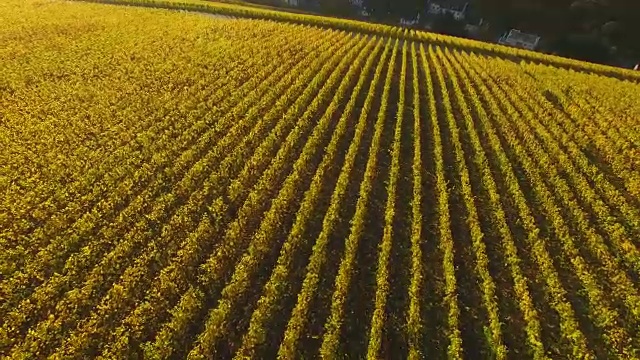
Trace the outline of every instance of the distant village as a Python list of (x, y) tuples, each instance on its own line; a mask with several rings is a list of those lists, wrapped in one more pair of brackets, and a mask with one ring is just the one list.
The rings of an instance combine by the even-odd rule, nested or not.
[[(531, 50), (535, 50), (540, 46), (541, 37), (536, 34), (527, 33), (516, 29), (511, 29), (497, 38), (487, 38), (486, 32), (490, 24), (484, 20), (472, 6), (469, 0), (428, 0), (426, 7), (422, 20), (420, 12), (411, 18), (402, 18), (398, 20), (398, 25), (434, 31), (439, 32), (436, 23), (440, 17), (450, 17), (457, 22), (464, 33), (451, 35), (461, 35), (470, 38), (487, 41), (493, 41), (505, 45), (517, 47)], [(350, 4), (357, 9), (357, 13), (358, 17), (365, 19), (371, 17), (370, 10), (365, 7), (363, 0), (349, 0)], [(288, 6), (295, 7), (300, 7), (313, 8), (317, 0), (284, 0)]]
[[(367, 0), (336, 0), (332, 3), (339, 5), (342, 1), (351, 5), (346, 13), (332, 15), (344, 16), (363, 20), (380, 22), (391, 25), (395, 25), (473, 39), (552, 54), (632, 69), (640, 70), (640, 63), (637, 54), (621, 51), (610, 43), (596, 39), (569, 33), (563, 33), (552, 36), (548, 34), (543, 35), (529, 32), (516, 28), (502, 27), (486, 20), (474, 0), (428, 0), (422, 10), (411, 16), (400, 17), (396, 14), (382, 12), (378, 9), (367, 8)], [(319, 13), (326, 13), (323, 8), (324, 4), (321, 0), (278, 0), (283, 2), (286, 6)]]

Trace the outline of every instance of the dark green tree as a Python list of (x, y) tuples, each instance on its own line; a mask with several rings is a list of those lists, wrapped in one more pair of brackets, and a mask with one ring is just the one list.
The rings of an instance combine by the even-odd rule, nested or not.
[(466, 37), (467, 35), (466, 31), (464, 27), (464, 23), (455, 19), (451, 14), (447, 14), (438, 16), (433, 24), (432, 30), (443, 34), (455, 36), (460, 37)]

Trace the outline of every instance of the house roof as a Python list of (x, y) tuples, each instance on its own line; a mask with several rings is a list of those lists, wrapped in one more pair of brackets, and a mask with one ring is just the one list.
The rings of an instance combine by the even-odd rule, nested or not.
[(465, 7), (469, 2), (469, 0), (431, 0), (430, 4), (431, 3), (437, 4), (444, 8), (461, 11), (465, 9)]
[(521, 42), (534, 44), (535, 43), (539, 40), (539, 36), (534, 34), (525, 33), (515, 29), (513, 29), (508, 33), (508, 38), (512, 40)]

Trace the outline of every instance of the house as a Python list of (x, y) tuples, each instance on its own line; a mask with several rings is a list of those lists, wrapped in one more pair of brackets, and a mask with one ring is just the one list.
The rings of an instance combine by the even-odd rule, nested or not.
[(481, 9), (477, 4), (477, 2), (470, 2), (467, 6), (465, 12), (465, 20), (466, 24), (479, 27), (488, 26), (489, 24), (484, 18), (483, 13)]
[(371, 15), (370, 14), (364, 5), (364, 0), (349, 0), (349, 2), (356, 10), (359, 16), (364, 17), (368, 17)]
[(515, 29), (511, 29), (510, 31), (499, 38), (498, 43), (506, 45), (518, 47), (533, 50), (538, 46), (541, 37), (534, 34), (525, 33)]
[(482, 34), (488, 32), (489, 24), (483, 17), (477, 6), (472, 3), (466, 8), (465, 17), (465, 23), (466, 23), (464, 27), (467, 33), (471, 38), (480, 39), (482, 38)]
[(465, 24), (464, 28), (468, 34), (471, 38), (479, 39), (481, 36), (482, 31), (487, 29), (489, 25), (484, 22), (484, 19), (480, 19), (478, 22), (470, 23)]
[(400, 20), (400, 24), (404, 26), (415, 26), (419, 24), (420, 22), (420, 14), (417, 14), (415, 18), (411, 19), (407, 19), (401, 18)]
[(435, 15), (444, 15), (449, 14), (453, 16), (456, 20), (460, 21), (465, 19), (466, 14), (469, 4), (469, 2), (465, 0), (431, 0), (428, 4), (428, 13)]

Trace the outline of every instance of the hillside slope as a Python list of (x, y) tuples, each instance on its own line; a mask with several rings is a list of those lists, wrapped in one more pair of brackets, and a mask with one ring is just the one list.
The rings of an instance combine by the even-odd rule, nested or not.
[(640, 84), (507, 58), (461, 46), (406, 38), (255, 19), (224, 19), (157, 9), (50, 0), (6, 0), (0, 4), (0, 191), (0, 355), (17, 359), (51, 356), (58, 358), (343, 358), (640, 358), (640, 249)]

